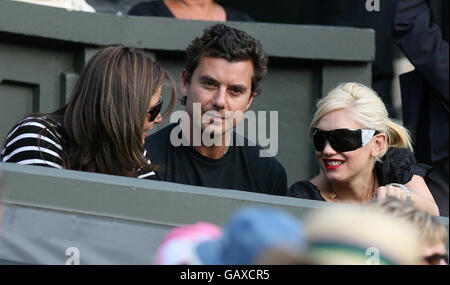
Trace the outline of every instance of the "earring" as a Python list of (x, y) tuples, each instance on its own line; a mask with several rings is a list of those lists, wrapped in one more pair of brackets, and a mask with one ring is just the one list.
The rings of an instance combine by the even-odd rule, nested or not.
[(187, 97), (186, 96), (182, 96), (180, 99), (180, 103), (183, 105), (187, 105), (186, 104)]

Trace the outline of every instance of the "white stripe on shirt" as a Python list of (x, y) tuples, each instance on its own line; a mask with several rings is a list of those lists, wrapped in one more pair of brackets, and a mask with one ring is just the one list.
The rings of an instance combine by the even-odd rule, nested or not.
[(59, 154), (51, 150), (44, 148), (36, 146), (25, 146), (16, 149), (8, 155), (3, 157), (3, 162), (7, 162), (11, 157), (18, 153), (26, 151), (38, 151), (47, 153), (62, 160)]
[(40, 159), (30, 159), (26, 160), (23, 160), (16, 163), (21, 164), (27, 165), (30, 164), (46, 164), (53, 167), (61, 169), (63, 169), (64, 168), (60, 165), (55, 163)]
[(62, 150), (62, 149), (61, 145), (60, 145), (51, 139), (39, 134), (31, 133), (26, 133), (18, 136), (11, 140), (5, 147), (5, 149), (17, 141), (24, 138), (40, 138), (40, 139), (48, 142), (54, 145), (59, 149)]
[(152, 175), (155, 175), (155, 173), (156, 172), (153, 171), (149, 172), (145, 174), (139, 175), (137, 178), (141, 179)]
[(21, 127), (30, 126), (34, 126), (38, 127), (42, 129), (46, 129), (50, 134), (56, 138), (61, 138), (61, 136), (60, 135), (56, 135), (50, 131), (50, 129), (46, 126), (40, 123), (31, 121), (32, 122), (24, 122), (19, 125), (8, 135), (6, 139), (7, 139), (14, 134), (15, 131)]

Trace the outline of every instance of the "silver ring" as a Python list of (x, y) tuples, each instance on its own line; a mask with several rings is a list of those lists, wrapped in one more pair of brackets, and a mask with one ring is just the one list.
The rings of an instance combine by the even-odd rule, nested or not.
[(405, 185), (398, 183), (392, 183), (388, 184), (388, 185), (400, 188), (405, 192), (407, 197), (406, 196), (406, 201), (411, 201), (411, 192)]

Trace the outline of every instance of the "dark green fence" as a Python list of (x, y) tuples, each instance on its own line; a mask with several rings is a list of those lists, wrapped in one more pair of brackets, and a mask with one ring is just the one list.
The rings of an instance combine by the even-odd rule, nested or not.
[[(217, 189), (138, 179), (117, 176), (6, 163), (0, 163), (0, 172), (4, 173), (6, 180), (5, 212), (3, 218), (2, 236), (0, 240), (0, 260), (37, 264), (64, 264), (73, 260), (73, 250), (77, 251), (79, 264), (151, 264), (157, 248), (167, 232), (174, 226), (202, 221), (215, 223), (221, 225), (239, 208), (250, 205), (268, 206), (283, 209), (302, 220), (310, 210), (328, 207), (352, 207), (348, 205), (337, 205), (325, 202), (222, 189)], [(439, 221), (448, 228), (448, 218), (438, 217)]]
[(6, 193), (2, 232), (0, 240), (0, 265), (2, 260), (35, 264), (65, 264), (72, 256), (66, 254), (67, 250), (77, 250), (80, 264), (151, 264), (157, 248), (167, 232), (174, 226), (202, 221), (215, 223), (221, 226), (238, 208), (248, 205), (263, 205), (283, 209), (300, 218), (312, 209), (331, 206), (329, 203), (240, 191), (208, 188), (100, 174), (7, 163), (0, 163), (0, 172), (4, 173), (6, 181)]

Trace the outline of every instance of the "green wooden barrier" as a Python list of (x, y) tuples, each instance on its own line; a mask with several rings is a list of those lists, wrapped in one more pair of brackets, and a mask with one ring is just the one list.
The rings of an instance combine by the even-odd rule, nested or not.
[[(301, 219), (311, 210), (330, 206), (330, 203), (319, 201), (277, 196), (243, 191), (202, 187), (165, 182), (146, 180), (110, 175), (23, 165), (8, 163), (0, 163), (0, 169), (4, 174), (6, 182), (6, 192), (5, 203), (32, 207), (74, 212), (82, 214), (105, 216), (114, 218), (172, 226), (200, 221), (206, 221), (219, 224), (224, 223), (231, 213), (242, 206), (251, 205), (264, 205), (282, 208)], [(448, 217), (437, 217), (443, 224), (448, 226)]]
[(264, 205), (284, 208), (301, 219), (309, 210), (329, 206), (324, 202), (277, 196), (225, 189), (218, 189), (139, 179), (117, 176), (68, 170), (62, 170), (43, 167), (21, 165), (10, 163), (0, 163), (0, 171), (4, 172), (6, 183), (6, 192), (5, 203), (23, 206), (114, 218), (139, 222), (171, 226), (201, 221), (205, 221), (220, 224), (224, 223), (232, 212), (245, 205)]
[[(64, 264), (67, 258), (63, 253), (69, 248), (77, 248), (81, 253), (81, 264), (149, 264), (165, 234), (174, 226), (202, 221), (223, 225), (236, 210), (244, 206), (255, 205), (274, 207), (287, 211), (301, 220), (312, 210), (328, 207), (353, 207), (349, 205), (337, 205), (325, 202), (231, 190), (210, 188), (100, 174), (7, 163), (0, 163), (0, 172), (4, 172), (6, 194), (4, 199), (5, 209), (3, 220), (3, 236), (0, 240), (0, 265), (2, 259), (17, 262), (45, 264)], [(449, 219), (445, 217), (438, 217), (439, 221), (448, 228)]]
[(0, 264), (6, 262), (18, 262), (30, 264), (65, 264), (70, 258), (64, 253), (75, 248), (80, 255), (80, 264), (150, 264), (158, 246), (168, 231), (174, 226), (202, 221), (223, 225), (236, 209), (249, 205), (260, 205), (281, 208), (300, 218), (313, 209), (330, 206), (324, 202), (276, 196), (224, 189), (216, 189), (109, 175), (6, 163), (0, 163), (0, 170), (4, 175), (6, 181), (5, 186), (3, 225), (0, 241)]

